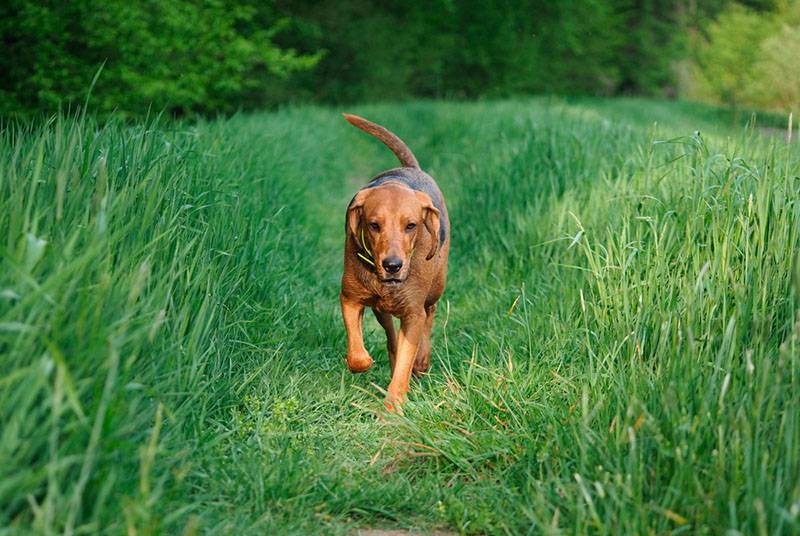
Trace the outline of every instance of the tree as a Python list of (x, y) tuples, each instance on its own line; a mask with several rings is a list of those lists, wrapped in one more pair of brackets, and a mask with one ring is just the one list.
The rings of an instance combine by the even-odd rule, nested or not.
[(271, 12), (268, 4), (243, 4), (227, 0), (192, 1), (188, 0), (131, 2), (123, 0), (77, 0), (73, 2), (41, 2), (34, 0), (13, 0), (0, 11), (0, 36), (5, 52), (0, 59), (0, 70), (7, 74), (0, 80), (0, 114), (18, 113), (30, 110), (54, 110), (59, 106), (83, 100), (98, 69), (103, 66), (92, 100), (95, 107), (103, 112), (117, 109), (122, 112), (143, 113), (152, 106), (180, 114), (197, 112), (232, 111), (242, 104), (239, 98), (244, 92), (257, 90), (264, 92), (256, 102), (268, 102), (271, 81), (314, 65), (319, 55), (299, 54), (276, 46), (272, 39), (285, 23), (275, 16), (269, 27), (249, 24), (257, 17)]

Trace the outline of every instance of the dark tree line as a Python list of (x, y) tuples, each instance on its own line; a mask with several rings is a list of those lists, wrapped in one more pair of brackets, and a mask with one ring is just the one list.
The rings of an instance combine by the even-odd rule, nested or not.
[[(103, 66), (92, 93), (92, 104), (101, 111), (117, 110), (134, 114), (164, 108), (173, 113), (216, 113), (296, 101), (344, 102), (422, 97), (467, 98), (536, 93), (616, 95), (673, 93), (673, 62), (685, 55), (692, 36), (730, 2), (726, 0), (499, 0), (494, 2), (475, 0), (340, 0), (332, 3), (307, 0), (167, 0), (72, 0), (8, 0), (0, 6), (0, 73), (0, 113), (52, 112), (59, 106), (82, 102), (98, 69)], [(770, 9), (771, 0), (752, 0), (751, 8)]]

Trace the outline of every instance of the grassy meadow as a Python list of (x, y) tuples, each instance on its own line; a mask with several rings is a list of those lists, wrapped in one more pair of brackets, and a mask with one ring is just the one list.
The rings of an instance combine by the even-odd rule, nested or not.
[(345, 109), (384, 124), (405, 139), (445, 193), (453, 226), (449, 284), (436, 315), (431, 373), (413, 385), (404, 416), (376, 417), (389, 376), (383, 332), (369, 314), (364, 335), (377, 364), (365, 375), (351, 375), (344, 366), (345, 338), (338, 307), (345, 205), (360, 185), (396, 162), (385, 146), (348, 125), (334, 109), (306, 106), (192, 124), (156, 120), (130, 124), (61, 116), (33, 124), (4, 123), (0, 142), (0, 534), (349, 534), (360, 528), (446, 529), (469, 534), (800, 534), (800, 321), (792, 276), (800, 238), (800, 145), (707, 107), (642, 100), (565, 100), (544, 98), (467, 104), (422, 102)]

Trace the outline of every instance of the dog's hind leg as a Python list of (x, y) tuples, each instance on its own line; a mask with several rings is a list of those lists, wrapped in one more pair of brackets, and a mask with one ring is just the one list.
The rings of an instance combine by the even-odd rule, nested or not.
[(413, 368), (413, 372), (415, 376), (420, 376), (429, 370), (430, 366), (430, 359), (431, 347), (430, 340), (436, 304), (433, 304), (426, 307), (426, 318), (416, 356)]
[(348, 346), (346, 358), (347, 365), (351, 372), (364, 372), (371, 367), (373, 360), (365, 348), (363, 340), (362, 321), (364, 309), (364, 305), (356, 301), (351, 301), (341, 294), (340, 298), (342, 310), (342, 314), (347, 336), (347, 346)]
[(376, 318), (385, 331), (387, 342), (387, 352), (392, 373), (394, 370), (395, 366), (397, 343), (397, 337), (391, 314), (372, 309)]

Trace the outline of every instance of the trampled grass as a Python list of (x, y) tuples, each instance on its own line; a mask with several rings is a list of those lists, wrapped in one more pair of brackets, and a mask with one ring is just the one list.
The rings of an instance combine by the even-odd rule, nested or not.
[(544, 99), (476, 104), (426, 103), (356, 107), (350, 110), (388, 125), (406, 140), (446, 194), (454, 227), (449, 283), (435, 327), (432, 372), (414, 386), (403, 418), (375, 419), (388, 374), (382, 332), (371, 318), (365, 336), (377, 363), (367, 375), (351, 376), (343, 363), (345, 344), (337, 297), (341, 266), (344, 208), (352, 193), (373, 174), (396, 164), (383, 146), (347, 125), (333, 109), (297, 108), (188, 126), (154, 121), (134, 126), (60, 117), (39, 125), (4, 125), (0, 140), (0, 525), (3, 533), (348, 533), (357, 527), (447, 528), (468, 533), (672, 533), (787, 534), (800, 532), (800, 328), (792, 282), (793, 260), (800, 238), (800, 146), (746, 127), (720, 123), (718, 113), (687, 105), (636, 100), (571, 102)]

